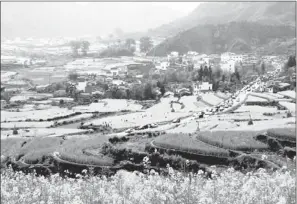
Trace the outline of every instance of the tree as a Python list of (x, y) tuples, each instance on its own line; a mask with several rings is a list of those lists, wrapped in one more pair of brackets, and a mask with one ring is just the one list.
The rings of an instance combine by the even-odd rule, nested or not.
[(14, 126), (13, 133), (13, 135), (17, 135), (18, 134), (18, 130), (17, 130), (16, 126)]
[(264, 74), (265, 74), (266, 70), (266, 67), (264, 62), (262, 62), (261, 65), (261, 73)]
[(140, 48), (141, 52), (145, 52), (145, 53), (149, 51), (153, 46), (153, 43), (150, 37), (142, 37), (140, 40)]
[(193, 71), (194, 67), (194, 65), (193, 64), (189, 64), (188, 66), (188, 70), (189, 72)]
[[(203, 77), (204, 77), (208, 78), (209, 76), (209, 71), (207, 66), (205, 66), (203, 70)], [(204, 80), (205, 80), (205, 79), (204, 78)]]
[(216, 79), (220, 79), (221, 78), (222, 70), (219, 68), (215, 70), (215, 74), (214, 75)]
[(296, 56), (290, 56), (287, 63), (289, 68), (295, 66), (296, 66)]
[(213, 79), (212, 78), (212, 70), (211, 66), (209, 66), (208, 71), (209, 80)]
[(157, 83), (157, 87), (160, 88), (160, 91), (163, 96), (165, 92), (165, 87), (163, 83), (159, 81)]
[(79, 49), (81, 45), (79, 41), (71, 41), (70, 44), (70, 46), (72, 50), (73, 56), (76, 57), (78, 56), (78, 49)]
[(87, 41), (82, 41), (81, 44), (81, 49), (84, 56), (86, 56), (89, 49), (90, 43)]
[(237, 66), (235, 69), (235, 73), (234, 73), (237, 80), (240, 81), (240, 76)]
[(64, 100), (62, 98), (59, 102), (59, 105), (64, 105)]
[(152, 87), (150, 83), (147, 83), (144, 88), (144, 95), (143, 93), (144, 99), (148, 100), (149, 99), (153, 99), (154, 97), (153, 96)]
[(128, 49), (130, 50), (133, 49), (135, 50), (135, 47), (136, 43), (134, 39), (130, 38), (128, 38), (127, 40), (126, 38), (125, 45), (127, 48)]
[(203, 76), (203, 68), (201, 64), (199, 71), (198, 72), (199, 76), (198, 80), (201, 81)]
[(223, 73), (222, 80), (224, 83), (226, 79), (226, 77)]
[(72, 81), (76, 81), (78, 78), (78, 74), (74, 72), (75, 73), (71, 73), (68, 75), (68, 79)]

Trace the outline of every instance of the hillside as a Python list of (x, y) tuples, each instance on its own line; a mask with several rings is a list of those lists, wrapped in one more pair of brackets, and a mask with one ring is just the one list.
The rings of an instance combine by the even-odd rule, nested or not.
[(221, 24), (228, 23), (234, 21), (242, 21), (257, 22), (262, 24), (273, 25), (288, 25), (295, 26), (295, 15), (296, 11), (295, 2), (210, 2), (206, 3), (202, 3), (192, 12), (187, 16), (179, 19), (168, 24), (165, 24), (155, 29), (148, 31), (148, 36), (166, 36), (166, 37), (174, 35), (180, 31), (184, 31), (188, 29), (196, 26), (200, 24)]
[(252, 51), (273, 52), (278, 54), (287, 52), (290, 45), (293, 52), (296, 43), (295, 36), (295, 29), (290, 26), (281, 25), (277, 26), (263, 25), (258, 23), (246, 22), (232, 22), (227, 24), (213, 25), (200, 25), (186, 31), (180, 33), (173, 37), (169, 38), (152, 50), (148, 55), (153, 55), (155, 51), (155, 56), (164, 56), (172, 51), (177, 51), (181, 53), (184, 53), (188, 51), (195, 51), (208, 54), (215, 53), (219, 53), (228, 51), (238, 53), (248, 52)]

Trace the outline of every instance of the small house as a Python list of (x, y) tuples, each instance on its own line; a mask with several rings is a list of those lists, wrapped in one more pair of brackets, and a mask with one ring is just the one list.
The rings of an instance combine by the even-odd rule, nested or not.
[(207, 92), (212, 91), (212, 87), (213, 85), (208, 82), (201, 82), (199, 83), (194, 83), (193, 86), (193, 91), (194, 95), (198, 95), (200, 91), (201, 92)]

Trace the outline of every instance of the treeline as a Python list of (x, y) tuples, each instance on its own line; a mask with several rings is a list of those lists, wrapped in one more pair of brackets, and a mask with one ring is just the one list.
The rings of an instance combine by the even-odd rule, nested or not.
[(165, 85), (158, 81), (156, 82), (147, 82), (143, 84), (138, 85), (138, 84), (133, 85), (131, 88), (127, 89), (122, 89), (116, 86), (111, 87), (107, 90), (106, 91), (104, 95), (104, 98), (122, 99), (143, 100), (154, 100), (159, 98), (157, 97), (164, 95), (165, 91)]
[(102, 51), (99, 55), (99, 57), (112, 57), (129, 56), (133, 56), (133, 52), (134, 53), (132, 50), (125, 48), (107, 48), (107, 49)]

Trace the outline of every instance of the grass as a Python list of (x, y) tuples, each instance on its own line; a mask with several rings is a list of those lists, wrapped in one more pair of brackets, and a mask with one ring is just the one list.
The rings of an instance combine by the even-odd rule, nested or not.
[(83, 164), (100, 165), (104, 166), (108, 166), (113, 164), (113, 160), (110, 158), (105, 156), (100, 153), (101, 148), (105, 142), (108, 142), (108, 138), (103, 136), (98, 136), (94, 137), (85, 139), (78, 139), (80, 138), (66, 140), (63, 144), (59, 149), (59, 152), (61, 156), (61, 159), (71, 162), (73, 162)]
[(267, 132), (268, 136), (283, 140), (287, 140), (296, 142), (296, 133), (295, 128), (271, 128), (273, 129), (268, 129)]
[(257, 135), (260, 132), (254, 131), (204, 131), (206, 132), (202, 132), (198, 133), (197, 139), (198, 139), (206, 143), (222, 148), (236, 150), (243, 151), (264, 150), (268, 150), (268, 145), (265, 144), (255, 140), (253, 137)]
[[(47, 156), (56, 151), (60, 153), (62, 159), (70, 162), (74, 162), (82, 164), (101, 165), (113, 165), (113, 160), (101, 154), (88, 154), (84, 153), (84, 150), (92, 150), (96, 149), (100, 150), (103, 144), (108, 141), (107, 137), (96, 137), (84, 139), (80, 138), (68, 139), (63, 142), (63, 139), (59, 137), (46, 137), (44, 138), (35, 138), (30, 140), (26, 139), (18, 138), (11, 138), (1, 141), (1, 154), (5, 156), (15, 156), (13, 157), (23, 156), (24, 162), (31, 164), (42, 163), (43, 159)], [(21, 146), (25, 140), (27, 142), (22, 148)]]
[(167, 134), (159, 137), (154, 140), (154, 144), (157, 146), (168, 149), (174, 149), (179, 151), (183, 151), (195, 154), (210, 156), (214, 156), (227, 157), (229, 156), (229, 152), (226, 150), (207, 144), (192, 137), (186, 134)]
[(8, 156), (16, 156), (19, 152), (23, 143), (27, 141), (29, 141), (29, 139), (25, 138), (7, 138), (9, 139), (1, 140), (1, 155)]
[(24, 155), (23, 160), (27, 163), (31, 163), (33, 164), (42, 162), (44, 156), (47, 156), (58, 149), (63, 139), (62, 138), (54, 137), (48, 137), (44, 138), (35, 138), (33, 139), (22, 147), (19, 152), (19, 155)]

